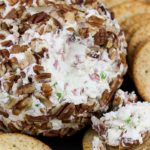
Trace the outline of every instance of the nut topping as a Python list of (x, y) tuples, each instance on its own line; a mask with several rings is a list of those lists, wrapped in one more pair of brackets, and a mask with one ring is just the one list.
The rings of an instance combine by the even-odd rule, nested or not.
[(20, 1), (18, 0), (8, 0), (9, 4), (13, 6), (14, 5)]
[(33, 15), (29, 18), (29, 22), (31, 22), (33, 24), (37, 24), (38, 23), (47, 21), (49, 19), (49, 15), (44, 12), (39, 12), (41, 13), (37, 13)]
[(94, 41), (96, 45), (102, 46), (106, 44), (107, 42), (107, 33), (105, 29), (104, 28), (100, 28), (99, 31), (100, 32), (97, 32), (94, 36)]
[(35, 88), (32, 84), (29, 83), (29, 84), (24, 85), (20, 87), (17, 89), (17, 93), (20, 95), (25, 94), (29, 94), (34, 92)]
[(17, 45), (15, 45), (11, 48), (10, 53), (14, 54), (23, 52), (27, 51), (28, 47), (27, 45), (21, 45), (23, 46)]
[(24, 99), (20, 101), (16, 104), (13, 106), (13, 114), (15, 115), (19, 115), (21, 112), (22, 111), (25, 109), (29, 108), (32, 104), (32, 99), (29, 97), (25, 98)]
[(51, 74), (49, 73), (42, 73), (35, 76), (35, 77), (37, 81), (41, 82), (45, 81), (50, 80), (51, 76)]
[(52, 89), (48, 83), (44, 83), (43, 82), (42, 87), (41, 89), (46, 97), (50, 97), (52, 93)]
[(5, 41), (0, 44), (4, 47), (9, 47), (13, 45), (13, 42), (10, 40), (6, 41)]
[(92, 16), (88, 18), (88, 23), (93, 26), (100, 27), (103, 25), (104, 21), (103, 19), (99, 18), (96, 16)]

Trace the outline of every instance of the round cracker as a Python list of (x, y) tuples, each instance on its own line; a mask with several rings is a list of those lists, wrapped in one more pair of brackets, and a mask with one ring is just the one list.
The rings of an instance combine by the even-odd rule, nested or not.
[(104, 0), (104, 2), (108, 8), (110, 8), (115, 7), (115, 6), (127, 1), (135, 1), (133, 0)]
[(94, 136), (98, 137), (97, 133), (93, 130), (91, 129), (89, 129), (85, 134), (83, 138), (83, 150), (92, 150), (92, 141), (94, 137)]
[(150, 12), (150, 6), (143, 2), (137, 1), (132, 1), (130, 2), (125, 2), (118, 5), (112, 8), (113, 13), (114, 12), (117, 19), (120, 23), (124, 21), (128, 18), (135, 15), (139, 14), (146, 13)]
[(128, 58), (129, 66), (132, 66), (132, 62), (133, 58), (132, 60), (135, 50), (136, 52), (136, 49), (138, 46), (149, 38), (150, 38), (150, 31), (149, 33), (150, 29), (150, 24), (146, 24), (143, 28), (143, 26), (138, 29), (133, 35), (130, 40), (128, 48), (129, 49), (128, 52)]
[(47, 146), (47, 145), (40, 141), (34, 138), (23, 134), (9, 133), (3, 133), (5, 134), (0, 134), (0, 150), (50, 150), (52, 149)]
[[(136, 1), (138, 0), (104, 0), (103, 1), (107, 6), (108, 8), (112, 8), (116, 6), (117, 5), (121, 4), (121, 3), (125, 2), (129, 1), (128, 2), (132, 1)], [(150, 2), (150, 0), (139, 0), (138, 1), (145, 2)]]
[(141, 97), (146, 101), (150, 102), (150, 40), (147, 40), (147, 41), (141, 44), (137, 49), (137, 51), (134, 56), (133, 63), (133, 70), (132, 68), (133, 79), (137, 89)]
[[(92, 150), (92, 142), (94, 138), (94, 137), (98, 137), (98, 134), (96, 133), (97, 132), (92, 129), (89, 129), (85, 134), (83, 140), (83, 150)], [(105, 145), (101, 143), (100, 148), (100, 150), (106, 150)]]
[(150, 18), (146, 20), (142, 20), (142, 19), (137, 22), (129, 28), (127, 32), (125, 33), (127, 42), (129, 43), (130, 40), (133, 35), (139, 28), (143, 27), (148, 24), (150, 24)]
[(124, 21), (123, 21), (121, 25), (123, 29), (125, 32), (126, 33), (130, 27), (131, 27), (138, 22), (143, 22), (145, 20), (150, 20), (150, 13), (141, 13), (143, 14), (138, 14), (130, 17), (128, 18)]

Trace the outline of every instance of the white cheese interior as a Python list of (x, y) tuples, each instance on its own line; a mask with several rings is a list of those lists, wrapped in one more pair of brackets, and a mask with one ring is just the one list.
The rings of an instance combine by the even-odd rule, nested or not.
[(150, 104), (147, 102), (139, 102), (137, 103), (129, 104), (124, 107), (121, 107), (118, 111), (114, 112), (110, 112), (104, 115), (99, 121), (94, 117), (92, 119), (94, 124), (103, 124), (106, 128), (106, 133), (102, 135), (99, 135), (103, 137), (108, 145), (115, 146), (119, 146), (121, 141), (123, 140), (123, 144), (127, 142), (131, 144), (135, 141), (139, 141), (140, 144), (144, 143), (143, 142), (143, 135), (150, 131), (150, 116), (149, 118), (150, 110)]

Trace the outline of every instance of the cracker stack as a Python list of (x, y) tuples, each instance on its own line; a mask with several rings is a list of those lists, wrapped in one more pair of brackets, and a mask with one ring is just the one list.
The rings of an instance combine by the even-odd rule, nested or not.
[(134, 82), (137, 89), (140, 95), (145, 101), (149, 101), (150, 103), (150, 1), (148, 0), (126, 0), (128, 1), (120, 0), (105, 0), (105, 2), (115, 15), (118, 20), (122, 26), (123, 29), (126, 35), (126, 39), (128, 43), (128, 55), (129, 73)]

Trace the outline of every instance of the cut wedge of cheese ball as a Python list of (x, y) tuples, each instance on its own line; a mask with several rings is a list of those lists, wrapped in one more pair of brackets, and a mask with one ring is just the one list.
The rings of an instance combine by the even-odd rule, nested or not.
[(150, 79), (149, 81), (150, 77), (150, 60), (149, 62), (150, 58), (150, 40), (148, 39), (147, 41), (143, 43), (138, 47), (134, 56), (133, 65), (133, 69), (132, 71), (133, 75), (133, 79), (136, 87), (140, 95), (145, 101), (149, 101), (150, 103)]
[(8, 133), (6, 134), (0, 134), (0, 149), (3, 150), (50, 150), (52, 149), (40, 141), (32, 137), (26, 135), (13, 133)]
[[(91, 129), (89, 129), (85, 134), (83, 140), (83, 150), (106, 150), (106, 149), (108, 150), (108, 145), (105, 145), (105, 141), (101, 140), (98, 134), (95, 130)], [(125, 92), (120, 89), (116, 92), (116, 93), (113, 100), (112, 110), (115, 111), (123, 107), (123, 106), (131, 104), (136, 102), (137, 101), (137, 97), (135, 93), (133, 92), (131, 93)], [(97, 123), (97, 121), (94, 123), (93, 124)]]
[(134, 1), (128, 2), (129, 1), (125, 2), (115, 6), (115, 7), (112, 8), (113, 13), (114, 12), (117, 19), (120, 23), (121, 23), (127, 19), (128, 18), (135, 15), (139, 14), (146, 13), (150, 12), (150, 6), (147, 4), (143, 2), (138, 1)]
[(116, 91), (121, 85), (123, 80), (123, 75), (127, 72), (126, 55), (126, 44), (123, 32), (121, 30), (119, 25), (102, 3), (95, 2), (91, 8), (89, 6), (73, 4), (68, 1), (58, 1), (50, 0), (48, 1), (32, 1), (27, 3), (27, 1), (19, 1), (13, 4), (8, 1), (3, 1), (0, 13), (1, 14), (0, 55), (1, 64), (0, 65), (0, 103), (1, 113), (0, 118), (1, 130), (6, 131), (21, 132), (35, 135), (40, 134), (46, 136), (60, 136), (71, 135), (85, 126), (90, 123), (90, 118), (93, 113), (99, 111), (103, 112), (107, 110), (113, 96)]
[(139, 102), (135, 103), (131, 103), (125, 106), (120, 108), (116, 111), (112, 111), (108, 113), (104, 114), (103, 118), (97, 119), (96, 117), (92, 117), (93, 127), (97, 132), (98, 133), (100, 138), (103, 142), (107, 144), (109, 150), (110, 149), (131, 149), (135, 150), (139, 149), (144, 150), (142, 149), (147, 149), (150, 145), (149, 139), (150, 123), (149, 115), (150, 113), (150, 104), (147, 102)]

